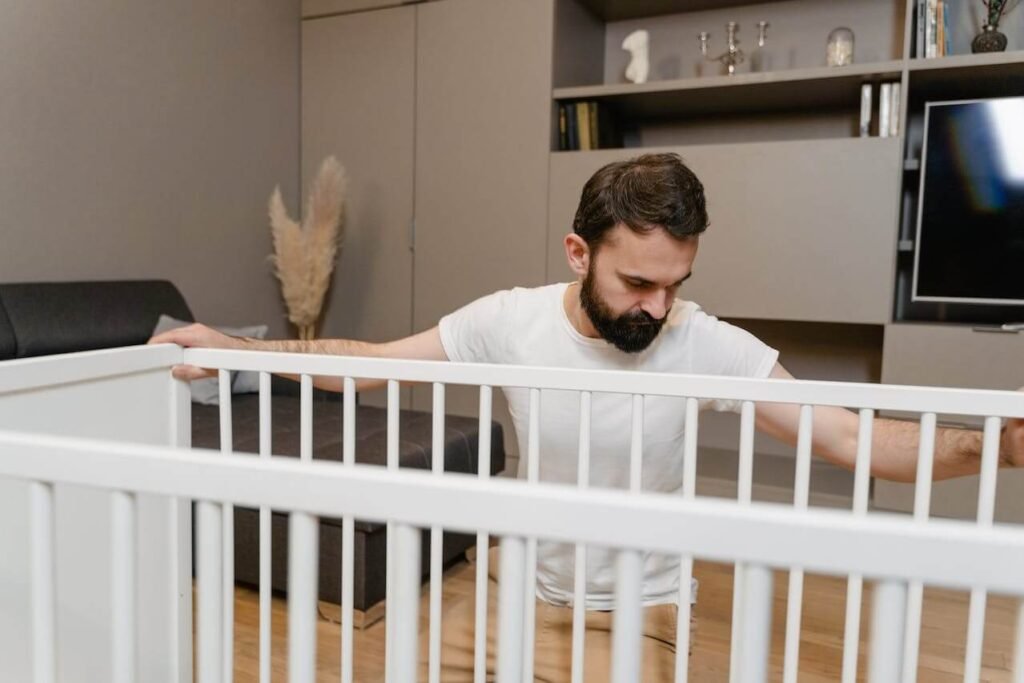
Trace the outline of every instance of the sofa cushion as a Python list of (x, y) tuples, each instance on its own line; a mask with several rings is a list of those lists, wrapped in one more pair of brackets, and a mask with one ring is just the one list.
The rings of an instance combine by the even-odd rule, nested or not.
[(0, 303), (6, 311), (16, 343), (15, 356), (19, 358), (143, 344), (148, 340), (160, 314), (167, 314), (180, 319), (193, 320), (193, 316), (181, 294), (172, 283), (165, 281), (89, 282), (25, 283), (0, 285)]
[[(478, 419), (448, 415), (445, 421), (445, 444), (444, 469), (449, 472), (476, 473), (479, 467), (478, 446), (479, 423)], [(318, 398), (313, 405), (313, 458), (320, 460), (342, 461), (342, 405), (337, 394), (326, 395), (318, 391)], [(432, 414), (427, 412), (401, 410), (399, 422), (399, 466), (417, 469), (430, 469), (432, 456)], [(387, 443), (387, 410), (375, 407), (358, 406), (356, 418), (356, 462), (363, 464), (386, 465)], [(274, 455), (298, 457), (300, 445), (300, 399), (294, 396), (276, 395), (272, 399), (271, 420), (273, 437), (272, 450)], [(259, 453), (259, 398), (257, 394), (232, 396), (232, 416), (233, 450), (237, 452)], [(219, 407), (194, 404), (192, 408), (192, 447), (219, 449)], [(505, 459), (502, 426), (494, 421), (491, 433), (491, 473), (496, 474), (505, 468)], [(380, 524), (357, 521), (357, 528), (368, 531), (378, 528)], [(324, 524), (340, 524), (340, 520), (324, 519)]]
[(15, 357), (16, 353), (16, 339), (8, 317), (4, 308), (2, 300), (0, 300), (0, 360), (10, 359)]

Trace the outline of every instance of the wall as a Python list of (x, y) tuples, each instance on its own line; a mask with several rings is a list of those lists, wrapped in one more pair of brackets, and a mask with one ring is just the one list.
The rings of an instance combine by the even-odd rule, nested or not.
[(133, 1), (15, 0), (4, 4), (0, 38), (0, 281), (136, 278), (168, 278), (181, 288), (198, 319), (221, 324), (270, 323), (272, 335), (286, 333), (284, 310), (266, 259), (271, 250), (265, 204), (275, 184), (280, 184), (290, 210), (295, 211), (298, 188), (299, 113), (299, 0), (221, 0)]

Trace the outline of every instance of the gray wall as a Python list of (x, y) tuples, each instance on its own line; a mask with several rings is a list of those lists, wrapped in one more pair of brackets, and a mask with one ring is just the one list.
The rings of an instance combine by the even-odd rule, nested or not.
[(181, 288), (198, 318), (219, 324), (270, 323), (274, 335), (286, 333), (283, 305), (265, 257), (271, 252), (265, 205), (274, 185), (279, 183), (292, 213), (298, 196), (300, 8), (299, 0), (44, 0), (15, 0), (4, 3), (0, 40), (0, 281), (136, 278), (170, 278)]

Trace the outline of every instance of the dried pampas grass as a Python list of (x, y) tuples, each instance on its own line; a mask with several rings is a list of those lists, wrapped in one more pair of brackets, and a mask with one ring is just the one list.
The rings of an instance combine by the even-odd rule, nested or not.
[(342, 219), (347, 189), (347, 177), (344, 169), (332, 155), (322, 163), (311, 189), (302, 226), (288, 216), (279, 188), (275, 188), (269, 202), (269, 213), (274, 252), (270, 258), (275, 274), (281, 282), (282, 295), (288, 310), (288, 318), (297, 327), (300, 339), (313, 339), (323, 303), (330, 281), (343, 233)]

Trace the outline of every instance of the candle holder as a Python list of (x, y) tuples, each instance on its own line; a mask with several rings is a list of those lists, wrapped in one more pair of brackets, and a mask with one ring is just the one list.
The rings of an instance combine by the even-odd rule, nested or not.
[[(727, 40), (727, 51), (716, 57), (709, 56), (709, 45), (710, 33), (705, 31), (699, 32), (700, 50), (706, 61), (723, 63), (726, 67), (728, 75), (734, 75), (736, 71), (736, 66), (744, 62), (745, 56), (743, 52), (738, 46), (740, 41), (736, 37), (739, 28), (737, 22), (728, 22), (726, 26)], [(758, 47), (763, 47), (766, 42), (766, 32), (770, 24), (762, 20), (758, 25)]]

